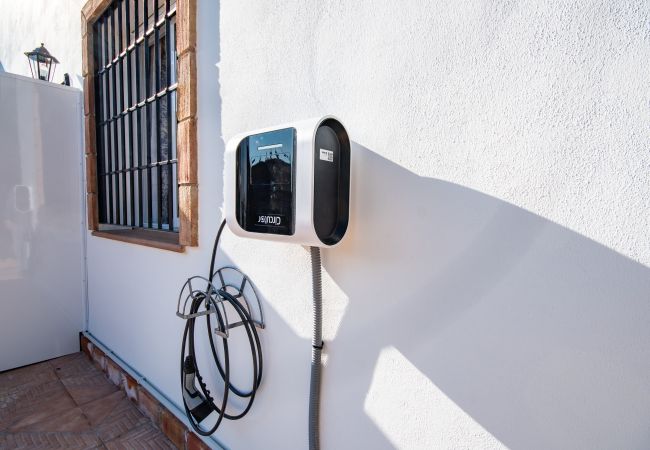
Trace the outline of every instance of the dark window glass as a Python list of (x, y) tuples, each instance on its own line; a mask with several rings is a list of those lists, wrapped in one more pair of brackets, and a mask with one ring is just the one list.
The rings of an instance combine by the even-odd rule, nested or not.
[(176, 4), (174, 0), (115, 0), (94, 24), (95, 46), (95, 100), (97, 131), (97, 167), (100, 223), (133, 227), (150, 228), (178, 232), (178, 198), (176, 136), (176, 43), (175, 38)]

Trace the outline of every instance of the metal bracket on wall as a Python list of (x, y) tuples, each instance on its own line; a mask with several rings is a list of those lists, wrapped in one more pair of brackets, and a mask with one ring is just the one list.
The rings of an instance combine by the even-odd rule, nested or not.
[[(264, 316), (258, 296), (254, 286), (249, 278), (239, 270), (233, 267), (227, 266), (219, 269), (212, 275), (211, 280), (201, 276), (193, 276), (186, 281), (181, 290), (178, 298), (176, 315), (186, 320), (219, 312), (222, 318), (222, 325), (218, 321), (214, 333), (225, 338), (229, 338), (229, 330), (244, 325), (242, 321), (230, 323), (228, 319), (228, 315), (226, 306), (229, 302), (226, 296), (231, 296), (243, 303), (255, 326), (261, 329), (265, 328)], [(192, 312), (192, 305), (198, 302), (203, 305), (204, 310)], [(219, 288), (214, 284), (215, 278), (220, 282)], [(256, 306), (256, 310), (251, 309), (251, 303)]]

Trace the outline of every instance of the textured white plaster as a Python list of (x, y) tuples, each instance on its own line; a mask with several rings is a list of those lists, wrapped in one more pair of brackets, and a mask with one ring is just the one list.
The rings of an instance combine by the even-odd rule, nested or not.
[[(650, 138), (650, 4), (646, 2), (580, 1), (303, 2), (299, 1), (222, 2), (220, 73), (223, 133), (226, 139), (241, 131), (329, 113), (340, 115), (355, 142), (352, 222), (347, 243), (323, 254), (328, 275), (349, 300), (334, 340), (325, 345), (329, 355), (323, 390), (323, 443), (326, 448), (480, 448), (500, 444), (515, 448), (642, 448), (650, 445), (650, 437), (641, 425), (650, 421), (650, 390), (638, 380), (650, 366), (650, 335), (642, 321), (650, 319)], [(309, 319), (306, 255), (291, 249), (230, 240), (225, 243), (231, 257), (257, 276), (270, 305), (294, 331)], [(307, 435), (294, 442), (294, 424), (305, 424), (307, 384), (300, 394), (284, 393), (284, 398), (302, 402), (301, 415), (274, 424), (268, 443), (304, 448)], [(222, 430), (223, 440), (231, 445), (254, 445), (245, 423)], [(382, 349), (388, 347), (402, 355), (387, 376), (375, 368), (387, 366)], [(425, 402), (410, 384), (444, 395), (450, 402)], [(452, 404), (466, 415), (457, 428), (447, 427)], [(255, 260), (258, 256), (288, 263), (274, 271)], [(403, 391), (404, 411), (392, 412), (380, 405), (393, 404)], [(288, 367), (282, 379), (301, 380)], [(440, 433), (416, 433), (427, 425)], [(282, 331), (269, 328), (267, 336)]]
[(81, 77), (81, 8), (86, 0), (0, 0), (0, 63), (4, 71), (31, 77), (29, 65), (24, 52), (33, 50), (43, 42), (45, 46), (61, 63), (57, 66), (53, 81), (61, 84), (65, 73), (70, 73), (72, 86), (81, 88), (83, 84)]
[[(454, 182), (500, 198), (581, 233), (649, 266), (650, 154), (647, 149), (650, 115), (650, 50), (648, 30), (650, 3), (641, 1), (519, 2), (515, 1), (369, 2), (267, 2), (263, 5), (245, 1), (225, 5), (222, 23), (224, 72), (224, 135), (228, 137), (244, 129), (332, 111), (342, 117), (358, 142), (418, 174)], [(257, 107), (248, 109), (246, 99), (255, 99)], [(245, 32), (238, 29), (245, 22)]]
[(388, 438), (395, 448), (408, 449), (454, 449), (458, 448), (483, 449), (501, 449), (506, 448), (478, 424), (441, 391), (394, 347), (388, 347), (380, 351), (374, 371), (369, 390), (364, 401), (364, 410)]

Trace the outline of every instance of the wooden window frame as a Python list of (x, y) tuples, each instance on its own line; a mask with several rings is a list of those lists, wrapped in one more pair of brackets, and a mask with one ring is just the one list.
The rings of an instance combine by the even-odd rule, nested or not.
[(99, 222), (95, 109), (94, 76), (94, 43), (93, 24), (111, 4), (113, 0), (88, 0), (81, 10), (82, 44), (82, 73), (84, 80), (84, 112), (86, 191), (88, 229), (96, 236), (173, 251), (183, 251), (185, 246), (198, 246), (198, 193), (197, 150), (196, 33), (196, 0), (177, 0), (176, 31), (177, 75), (178, 84), (177, 93), (177, 135), (179, 231), (177, 235), (166, 232), (153, 231), (138, 228), (113, 230), (99, 230)]

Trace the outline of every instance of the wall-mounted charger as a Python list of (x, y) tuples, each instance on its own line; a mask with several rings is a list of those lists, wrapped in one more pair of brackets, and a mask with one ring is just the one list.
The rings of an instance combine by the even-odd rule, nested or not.
[(226, 220), (230, 229), (239, 236), (294, 243), (311, 246), (332, 246), (340, 242), (347, 230), (349, 217), (350, 177), (350, 140), (342, 123), (332, 115), (239, 134), (230, 140), (226, 148), (224, 186)]

